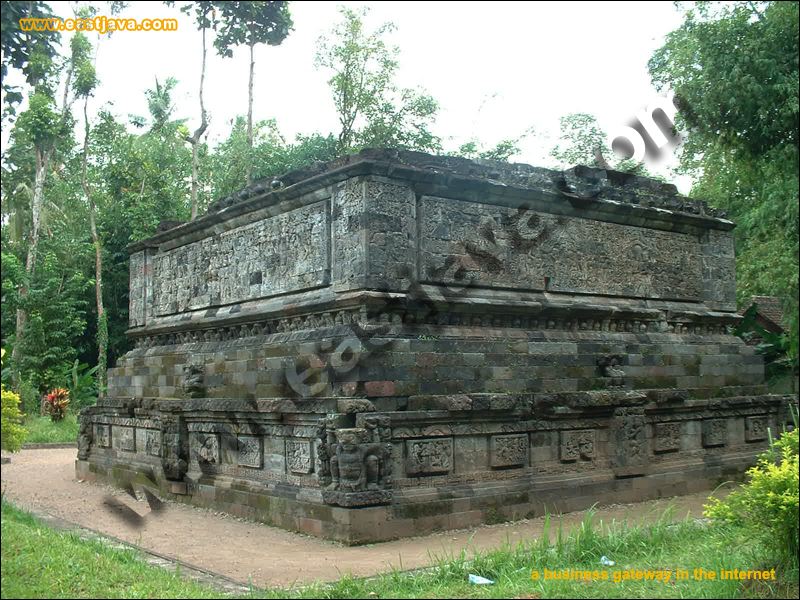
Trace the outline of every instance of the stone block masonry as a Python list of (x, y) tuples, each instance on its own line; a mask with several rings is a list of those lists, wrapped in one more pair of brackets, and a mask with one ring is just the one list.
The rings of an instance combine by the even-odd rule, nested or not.
[(136, 346), (109, 371), (108, 397), (82, 412), (77, 467), (79, 475), (125, 485), (147, 481), (160, 495), (355, 545), (485, 522), (584, 508), (598, 502), (627, 502), (706, 489), (742, 474), (787, 419), (790, 398), (766, 394), (762, 359), (731, 333), (736, 322), (732, 222), (700, 201), (678, 196), (673, 186), (617, 172), (586, 168), (557, 172), (531, 167), (386, 150), (370, 150), (285, 175), (275, 187), (261, 182), (215, 203), (204, 217), (130, 246), (130, 336)]

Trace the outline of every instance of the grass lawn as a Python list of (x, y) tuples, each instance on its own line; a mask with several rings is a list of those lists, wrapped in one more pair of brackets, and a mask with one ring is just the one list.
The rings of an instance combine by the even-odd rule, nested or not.
[(58, 422), (53, 422), (49, 416), (36, 416), (32, 415), (28, 416), (24, 419), (23, 425), (29, 432), (24, 443), (76, 443), (78, 435), (78, 425), (77, 416), (72, 413), (68, 413), (64, 419)]
[(147, 564), (136, 551), (112, 548), (97, 540), (85, 540), (73, 533), (55, 531), (27, 513), (16, 508), (4, 500), (2, 504), (2, 598), (69, 598), (73, 597), (112, 598), (156, 598), (161, 597), (178, 598), (210, 598), (219, 596), (215, 590), (195, 585), (176, 574)]
[[(333, 585), (320, 584), (289, 590), (254, 590), (246, 597), (259, 598), (297, 597), (318, 598), (439, 598), (462, 597), (493, 598), (511, 597), (526, 598), (798, 598), (798, 568), (777, 569), (777, 581), (719, 581), (720, 569), (770, 569), (776, 566), (767, 549), (741, 530), (712, 527), (695, 521), (672, 524), (667, 520), (648, 526), (593, 523), (590, 513), (580, 528), (570, 532), (552, 531), (549, 537), (521, 546), (500, 548), (474, 556), (442, 557), (432, 569), (414, 572), (395, 572), (368, 579), (345, 577)], [(2, 597), (218, 597), (219, 592), (148, 564), (134, 551), (111, 548), (98, 541), (84, 540), (74, 534), (54, 531), (5, 501), (2, 506)], [(568, 569), (607, 572), (609, 580), (544, 581), (544, 570)], [(648, 570), (670, 572), (670, 581), (613, 581), (614, 574)], [(496, 581), (493, 585), (472, 585), (466, 581), (470, 572)], [(715, 580), (694, 580), (694, 569), (699, 568), (718, 574)], [(687, 569), (688, 580), (675, 581), (675, 568)], [(600, 565), (601, 555), (616, 561), (615, 567)], [(532, 582), (531, 572), (538, 571), (540, 579)]]

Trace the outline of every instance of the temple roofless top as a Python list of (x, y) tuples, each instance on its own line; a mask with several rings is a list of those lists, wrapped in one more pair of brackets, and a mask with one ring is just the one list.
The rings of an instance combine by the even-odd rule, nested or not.
[(507, 518), (698, 491), (742, 474), (767, 443), (767, 427), (778, 428), (788, 417), (785, 398), (767, 394), (762, 358), (731, 332), (736, 322), (733, 223), (701, 201), (679, 196), (673, 185), (614, 171), (582, 167), (561, 171), (376, 148), (257, 183), (211, 205), (207, 214), (191, 223), (166, 225), (153, 237), (130, 245), (130, 336), (134, 346), (109, 373), (108, 396), (82, 412), (77, 473), (122, 484), (146, 477), (158, 494), (349, 543), (371, 542)]
[(209, 208), (209, 213), (217, 212), (240, 202), (262, 196), (276, 187), (287, 187), (316, 177), (344, 172), (392, 175), (392, 171), (413, 180), (432, 182), (442, 175), (451, 184), (481, 181), (494, 185), (501, 185), (520, 190), (533, 190), (544, 193), (576, 193), (583, 197), (591, 197), (696, 214), (723, 217), (717, 210), (711, 209), (703, 202), (679, 196), (674, 185), (622, 172), (581, 166), (563, 172), (524, 164), (446, 156), (436, 156), (419, 152), (384, 149), (366, 149), (357, 154), (344, 156), (338, 159), (295, 170), (273, 180), (257, 182), (234, 195), (217, 200)]
[[(619, 298), (618, 307), (650, 306), (633, 298), (683, 302), (653, 305), (673, 310), (735, 311), (735, 291), (731, 222), (703, 202), (680, 196), (670, 184), (618, 172), (582, 167), (562, 171), (393, 150), (365, 150), (358, 154), (289, 173), (274, 180), (261, 182), (212, 204), (207, 215), (132, 245), (131, 332), (157, 331), (186, 323), (186, 317), (217, 320), (236, 314), (279, 310), (301, 311), (304, 305), (347, 301), (347, 293), (360, 289), (405, 293), (413, 286), (470, 286), (470, 293), (447, 298), (459, 304), (496, 299), (508, 304), (509, 291), (518, 291), (512, 305), (575, 303), (574, 293), (598, 296), (597, 302), (610, 306), (609, 298)], [(290, 302), (265, 300), (305, 292)], [(580, 296), (576, 301), (590, 305), (593, 298)], [(214, 315), (196, 312), (219, 307)]]

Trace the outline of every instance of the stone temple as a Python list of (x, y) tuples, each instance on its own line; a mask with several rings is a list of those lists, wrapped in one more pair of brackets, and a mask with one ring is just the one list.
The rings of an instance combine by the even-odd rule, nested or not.
[(216, 508), (285, 528), (354, 544), (587, 507), (597, 502), (627, 502), (704, 490), (741, 475), (787, 418), (787, 398), (766, 393), (762, 358), (731, 333), (736, 315), (732, 222), (700, 201), (679, 196), (672, 185), (613, 171), (581, 167), (563, 171), (386, 150), (369, 150), (254, 185), (215, 203), (203, 218), (168, 228), (130, 247), (130, 336), (135, 346), (110, 370), (108, 396), (81, 414), (77, 472), (79, 477), (148, 487), (163, 498)]

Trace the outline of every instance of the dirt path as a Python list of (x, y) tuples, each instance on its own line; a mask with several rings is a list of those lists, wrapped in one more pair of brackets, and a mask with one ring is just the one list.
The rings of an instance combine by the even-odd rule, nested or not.
[[(496, 547), (507, 541), (531, 540), (540, 534), (543, 520), (539, 519), (444, 533), (359, 547), (347, 547), (202, 509), (170, 503), (160, 515), (146, 515), (143, 527), (136, 529), (102, 507), (105, 495), (112, 494), (144, 516), (149, 510), (145, 502), (136, 502), (123, 492), (106, 486), (78, 482), (74, 475), (75, 449), (27, 449), (13, 456), (11, 463), (2, 465), (2, 487), (5, 497), (21, 507), (58, 517), (246, 583), (267, 587), (335, 580), (345, 573), (367, 576), (395, 568), (408, 569), (429, 566), (431, 556), (456, 555), (464, 548), (477, 549)], [(604, 520), (654, 521), (670, 506), (674, 507), (674, 519), (683, 519), (686, 515), (701, 516), (705, 493), (631, 505), (616, 505), (597, 510), (597, 518)], [(572, 513), (562, 517), (566, 526), (580, 521), (584, 513)]]

